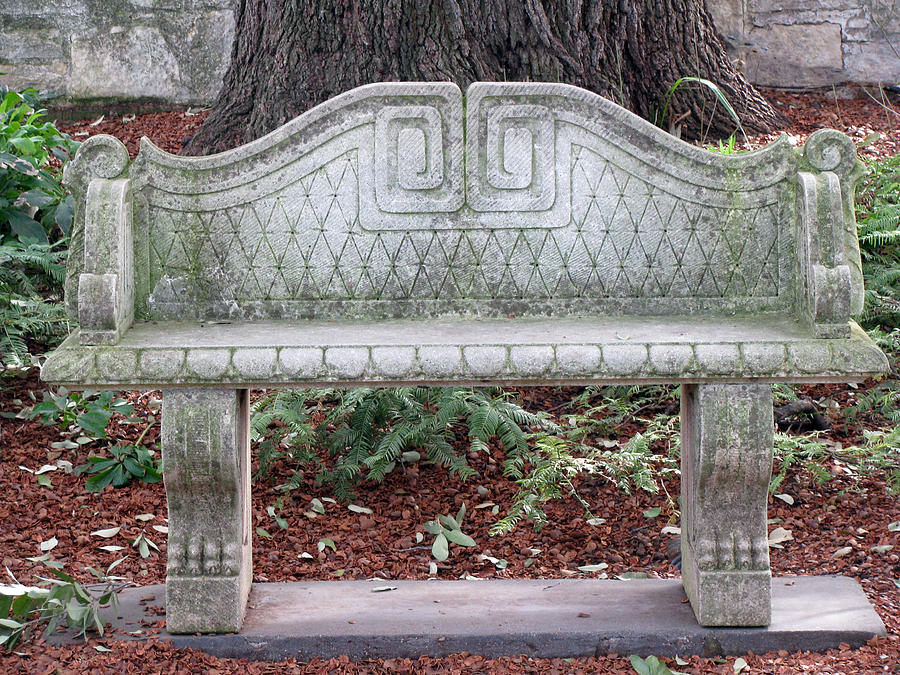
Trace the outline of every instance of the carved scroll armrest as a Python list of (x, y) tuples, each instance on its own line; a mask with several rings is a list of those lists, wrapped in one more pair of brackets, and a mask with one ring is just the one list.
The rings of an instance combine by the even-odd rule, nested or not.
[(804, 148), (805, 170), (799, 171), (800, 227), (798, 245), (801, 277), (800, 308), (805, 318), (815, 329), (817, 337), (843, 337), (849, 335), (849, 316), (862, 311), (863, 287), (860, 257), (853, 205), (855, 185), (862, 172), (853, 143), (845, 135), (833, 130), (821, 130), (810, 136)]
[(90, 181), (87, 189), (84, 210), (84, 248), (83, 269), (78, 278), (78, 320), (80, 327), (80, 340), (82, 344), (116, 344), (133, 321), (134, 313), (133, 244), (131, 191), (128, 179), (110, 180), (98, 178)]

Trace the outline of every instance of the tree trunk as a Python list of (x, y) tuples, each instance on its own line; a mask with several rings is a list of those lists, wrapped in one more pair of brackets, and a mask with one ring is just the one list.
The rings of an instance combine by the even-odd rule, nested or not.
[(667, 89), (683, 76), (702, 77), (718, 85), (748, 130), (771, 131), (784, 121), (734, 67), (725, 52), (702, 0), (371, 0), (240, 0), (236, 10), (236, 31), (231, 64), (210, 116), (185, 149), (184, 154), (205, 154), (227, 149), (261, 136), (324, 100), (357, 86), (376, 81), (453, 81), (463, 88), (473, 81), (557, 81), (577, 85), (605, 96), (644, 117), (668, 127), (675, 121), (688, 137), (726, 137), (737, 127), (708, 87), (689, 82), (677, 90), (668, 107), (663, 102)]

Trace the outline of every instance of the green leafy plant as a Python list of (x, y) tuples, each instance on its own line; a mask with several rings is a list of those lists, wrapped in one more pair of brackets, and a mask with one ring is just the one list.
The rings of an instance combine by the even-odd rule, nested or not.
[(45, 120), (46, 110), (38, 109), (37, 94), (32, 88), (21, 92), (7, 91), (0, 100), (0, 244), (12, 239), (48, 243), (66, 236), (70, 230), (73, 217), (73, 201), (60, 182), (60, 165), (73, 155), (79, 144)]
[(88, 462), (75, 468), (76, 475), (91, 474), (85, 483), (85, 488), (90, 492), (98, 492), (108, 485), (118, 488), (124, 487), (136, 480), (151, 484), (159, 482), (162, 478), (159, 461), (155, 458), (152, 450), (139, 444), (152, 424), (148, 425), (135, 444), (109, 447), (110, 456), (88, 456)]
[[(463, 454), (451, 444), (459, 427), (467, 428), (468, 452), (487, 452), (491, 441), (496, 440), (512, 462), (528, 451), (526, 426), (541, 427), (547, 423), (545, 416), (527, 412), (499, 389), (435, 388), (418, 387), (391, 389), (316, 390), (274, 396), (256, 408), (251, 425), (254, 437), (264, 444), (261, 468), (281, 458), (296, 462), (293, 478), (280, 487), (287, 491), (298, 486), (307, 467), (315, 468), (318, 481), (331, 486), (339, 500), (352, 501), (356, 484), (363, 480), (381, 481), (399, 465), (421, 460), (445, 467), (454, 475), (464, 480), (475, 473)], [(319, 450), (328, 455), (330, 466), (319, 455)]]
[(878, 412), (892, 422), (900, 424), (900, 380), (894, 379), (885, 379), (859, 396), (856, 405), (845, 408), (845, 415), (847, 419), (854, 420), (861, 414), (872, 412)]
[[(647, 425), (645, 430), (636, 434), (623, 443), (609, 439), (600, 438), (585, 432), (585, 427), (594, 427), (599, 407), (593, 407), (590, 415), (573, 415), (568, 418), (568, 424), (538, 432), (529, 437), (531, 450), (515, 460), (506, 460), (505, 474), (517, 481), (518, 491), (507, 514), (496, 523), (491, 531), (492, 536), (509, 532), (522, 520), (530, 520), (538, 530), (549, 521), (542, 505), (548, 501), (569, 496), (583, 506), (587, 520), (593, 518), (588, 502), (579, 494), (574, 482), (577, 475), (608, 480), (627, 493), (639, 489), (655, 494), (659, 492), (662, 478), (677, 473), (678, 451), (677, 418), (663, 414), (644, 421)], [(621, 407), (622, 400), (612, 398), (607, 403)], [(663, 453), (653, 449), (661, 445), (666, 446)], [(669, 497), (670, 506), (674, 507), (674, 501)]]
[(310, 414), (315, 411), (325, 411), (329, 402), (339, 400), (334, 390), (322, 389), (278, 390), (264, 395), (253, 404), (250, 425), (251, 442), (257, 447), (258, 466), (254, 479), (266, 479), (274, 463), (286, 458), (293, 463), (294, 471), (291, 484), (284, 488), (295, 487), (304, 476), (304, 470), (306, 466), (320, 467), (319, 458), (315, 450), (323, 441), (326, 429), (310, 421)]
[(118, 413), (125, 416), (130, 423), (141, 421), (132, 417), (135, 408), (124, 399), (117, 396), (115, 392), (109, 391), (98, 392), (87, 390), (80, 392), (69, 392), (65, 387), (59, 387), (55, 393), (48, 390), (43, 392), (43, 400), (32, 407), (28, 419), (39, 418), (44, 425), (56, 425), (65, 430), (76, 427), (94, 439), (106, 439), (106, 427), (113, 414)]
[(861, 321), (867, 327), (881, 327), (889, 331), (900, 326), (900, 154), (891, 157), (867, 162), (867, 174), (858, 189), (856, 202), (858, 230), (865, 285), (865, 306)]
[(861, 475), (884, 474), (888, 489), (893, 494), (900, 494), (900, 425), (886, 430), (863, 430), (863, 436), (866, 442), (861, 446), (854, 445), (837, 452), (835, 456), (840, 459), (845, 467), (849, 466), (851, 470)]
[[(673, 135), (680, 136), (677, 119), (671, 119), (670, 112), (673, 101), (679, 90), (695, 87), (704, 88), (712, 93), (716, 102), (735, 123), (735, 133), (740, 132), (746, 141), (746, 135), (742, 126), (739, 116), (723, 91), (717, 84), (705, 78), (694, 76), (685, 76), (676, 80), (665, 92), (658, 107), (654, 112), (653, 121), (659, 127), (668, 129)], [(700, 119), (701, 127), (711, 126), (713, 119), (712, 113), (708, 120)], [(706, 137), (705, 131), (700, 135)]]
[(424, 530), (435, 537), (431, 550), (433, 557), (440, 562), (447, 560), (450, 554), (450, 545), (453, 544), (465, 547), (475, 546), (476, 542), (469, 536), (461, 532), (466, 513), (466, 508), (463, 502), (455, 518), (449, 515), (441, 514), (436, 518), (425, 523)]
[(877, 473), (884, 474), (889, 491), (900, 494), (900, 425), (887, 430), (863, 430), (865, 442), (861, 445), (843, 446), (839, 444), (830, 444), (820, 439), (818, 432), (796, 436), (779, 433), (775, 434), (775, 454), (777, 471), (770, 482), (770, 492), (775, 493), (781, 486), (792, 466), (798, 465), (810, 473), (816, 483), (827, 482), (833, 478), (831, 466), (852, 477), (871, 475)]
[(104, 628), (100, 615), (101, 607), (108, 605), (117, 608), (117, 593), (129, 584), (124, 578), (111, 575), (113, 569), (126, 559), (115, 560), (105, 571), (86, 566), (87, 571), (98, 580), (97, 584), (84, 586), (64, 571), (61, 562), (50, 559), (49, 553), (29, 560), (42, 563), (48, 567), (51, 577), (40, 577), (37, 585), (27, 586), (19, 583), (7, 569), (13, 584), (0, 584), (0, 643), (11, 650), (19, 640), (27, 636), (37, 627), (45, 625), (45, 634), (50, 635), (61, 622), (87, 640), (87, 633), (93, 629), (102, 637)]
[(733, 133), (725, 142), (718, 140), (716, 144), (706, 146), (708, 150), (721, 154), (732, 155), (742, 151), (736, 149), (736, 137)]
[(159, 552), (158, 545), (147, 536), (146, 532), (142, 530), (135, 538), (129, 541), (132, 547), (137, 549), (140, 556), (145, 559), (151, 555), (151, 551)]
[(0, 244), (0, 355), (0, 365), (6, 366), (5, 372), (17, 371), (30, 367), (35, 360), (30, 353), (32, 344), (39, 344), (45, 347), (53, 347), (70, 331), (70, 325), (62, 305), (58, 302), (65, 269), (64, 260), (67, 251), (60, 245), (24, 243), (13, 240), (6, 244)]
[(776, 470), (769, 484), (769, 492), (773, 494), (779, 489), (793, 466), (798, 465), (809, 472), (816, 483), (823, 483), (829, 481), (833, 476), (823, 463), (829, 454), (825, 444), (820, 438), (818, 431), (804, 435), (793, 435), (782, 433), (775, 433), (774, 453)]
[(670, 670), (666, 664), (654, 656), (649, 656), (645, 659), (635, 655), (631, 655), (629, 659), (635, 672), (641, 675), (686, 675), (685, 673)]

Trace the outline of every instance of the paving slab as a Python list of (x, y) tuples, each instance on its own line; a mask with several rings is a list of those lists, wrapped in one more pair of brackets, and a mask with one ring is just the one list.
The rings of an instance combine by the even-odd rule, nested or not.
[[(537, 657), (581, 657), (612, 653), (666, 656), (761, 653), (778, 649), (820, 651), (846, 643), (856, 648), (875, 635), (885, 635), (884, 626), (855, 579), (837, 576), (774, 578), (772, 584), (772, 624), (764, 628), (706, 628), (698, 626), (679, 579), (592, 580), (580, 579), (453, 581), (362, 581), (254, 583), (243, 628), (239, 634), (201, 635), (157, 635), (181, 647), (193, 647), (217, 656), (279, 661), (293, 656), (302, 660), (346, 654), (355, 659), (446, 655), (465, 651), (493, 657), (522, 654)], [(127, 632), (141, 630), (141, 621), (157, 621), (160, 616), (144, 614), (148, 606), (164, 606), (165, 586), (157, 585), (126, 590), (121, 596), (118, 617), (112, 623), (124, 638)]]

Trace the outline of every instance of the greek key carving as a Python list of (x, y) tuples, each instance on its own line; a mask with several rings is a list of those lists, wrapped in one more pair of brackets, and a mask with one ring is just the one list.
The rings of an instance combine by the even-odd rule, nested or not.
[(437, 109), (431, 106), (390, 106), (378, 110), (375, 123), (375, 192), (378, 206), (384, 211), (401, 213), (408, 212), (426, 212), (436, 210), (450, 210), (458, 208), (451, 196), (441, 190), (445, 180), (452, 181), (453, 177), (444, 172), (445, 152), (441, 115)]
[[(444, 91), (445, 85), (435, 85), (434, 105), (421, 105), (421, 97), (409, 97), (410, 105), (390, 105), (379, 108), (375, 114), (374, 127), (374, 155), (372, 159), (372, 178), (374, 183), (375, 205), (380, 212), (403, 214), (446, 213), (458, 210), (462, 205), (464, 197), (463, 175), (462, 104), (458, 89)], [(367, 164), (364, 152), (360, 162)]]
[(517, 105), (495, 104), (496, 99), (485, 98), (480, 101), (481, 106), (470, 111), (467, 154), (470, 168), (467, 177), (468, 203), (477, 211), (522, 211), (545, 210), (553, 206), (556, 194), (554, 127), (550, 110), (544, 106), (527, 104)]
[(512, 212), (522, 224), (555, 227), (564, 225), (569, 221), (571, 210), (569, 181), (564, 178), (570, 174), (570, 140), (558, 138), (556, 115), (541, 99), (520, 86), (497, 84), (475, 83), (467, 90), (466, 135), (466, 178), (467, 204), (483, 219), (489, 220), (495, 227), (508, 221)]

